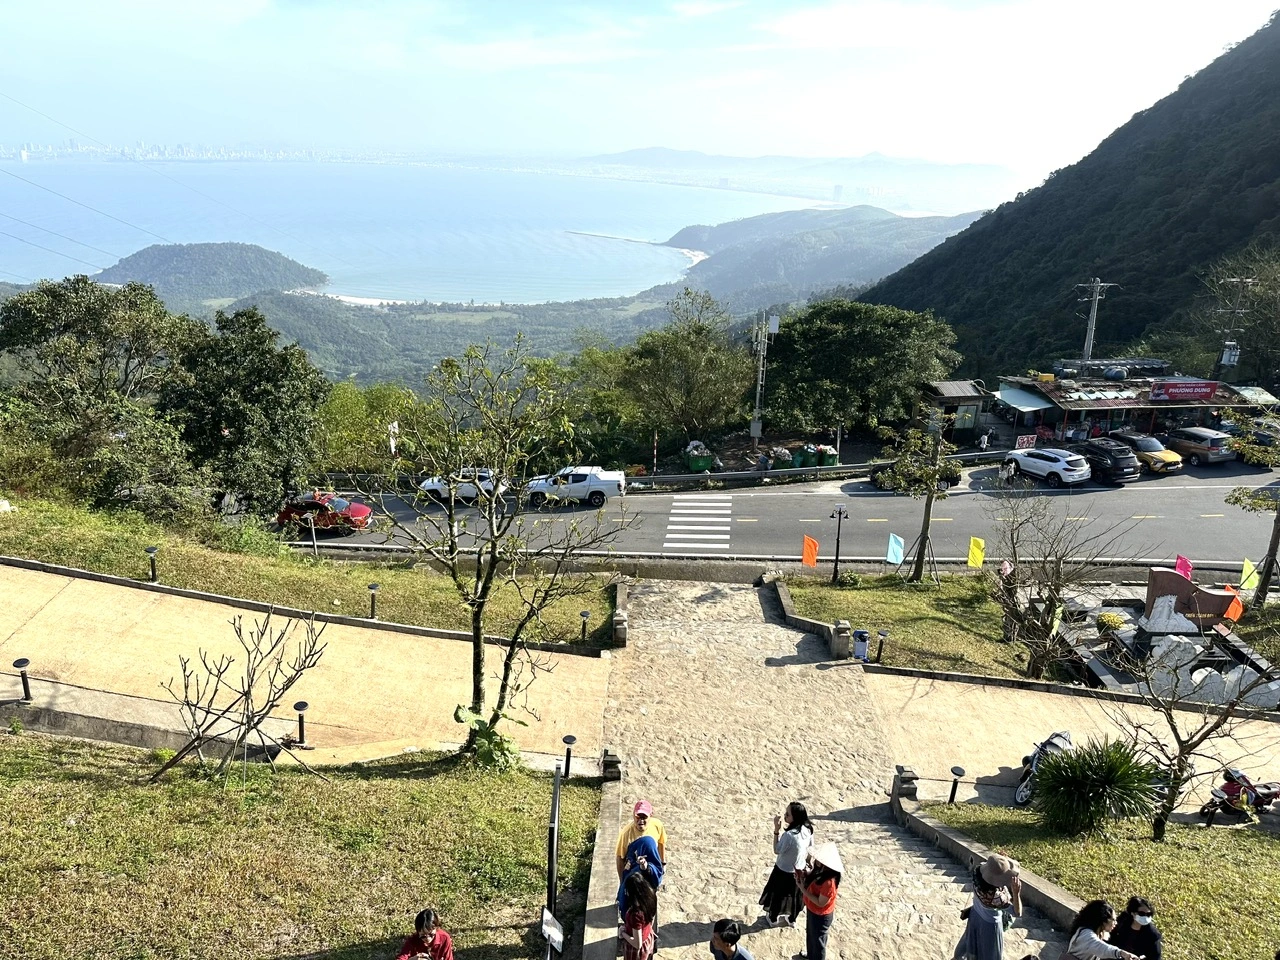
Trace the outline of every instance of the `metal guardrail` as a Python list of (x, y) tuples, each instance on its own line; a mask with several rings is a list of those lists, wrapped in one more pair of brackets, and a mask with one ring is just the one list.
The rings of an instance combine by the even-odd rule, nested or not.
[[(862, 463), (746, 470), (740, 471), (711, 471), (687, 474), (658, 474), (627, 478), (627, 492), (637, 494), (663, 492), (657, 489), (692, 484), (702, 484), (709, 481), (726, 482), (751, 482), (762, 483), (769, 479), (797, 479), (812, 478), (816, 480), (869, 473), (874, 467), (891, 464), (892, 460), (875, 460)], [(945, 458), (963, 464), (1000, 463), (1009, 450), (994, 450), (951, 455)], [(370, 478), (374, 475), (342, 473), (329, 473), (324, 476), (333, 489), (359, 489), (359, 478)], [(407, 474), (396, 477), (395, 489), (416, 489), (416, 480)]]

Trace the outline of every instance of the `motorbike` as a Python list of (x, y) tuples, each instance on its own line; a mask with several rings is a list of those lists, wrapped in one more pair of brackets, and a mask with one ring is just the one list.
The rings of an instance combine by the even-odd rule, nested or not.
[(1228, 768), (1223, 771), (1223, 784), (1211, 790), (1211, 799), (1201, 807), (1200, 816), (1210, 820), (1220, 812), (1238, 818), (1246, 818), (1259, 813), (1269, 811), (1280, 798), (1280, 782), (1254, 783), (1240, 768)]
[(1074, 746), (1069, 731), (1053, 732), (1046, 740), (1036, 745), (1031, 754), (1022, 758), (1023, 770), (1015, 790), (1014, 799), (1017, 804), (1024, 806), (1030, 803), (1034, 793), (1034, 780), (1036, 771), (1040, 764), (1047, 756), (1073, 750)]

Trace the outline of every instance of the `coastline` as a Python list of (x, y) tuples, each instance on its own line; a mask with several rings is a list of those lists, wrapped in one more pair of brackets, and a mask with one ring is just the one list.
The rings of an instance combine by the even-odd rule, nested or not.
[(710, 253), (689, 248), (671, 247), (667, 243), (636, 238), (613, 235), (584, 231), (568, 230), (567, 233), (575, 235), (663, 247), (674, 250), (686, 256), (690, 260), (686, 270), (710, 257)]

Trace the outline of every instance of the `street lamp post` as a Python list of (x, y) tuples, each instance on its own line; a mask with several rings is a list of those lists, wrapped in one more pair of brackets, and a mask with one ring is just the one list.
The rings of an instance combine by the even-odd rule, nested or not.
[(841, 531), (843, 519), (847, 516), (846, 508), (842, 505), (835, 507), (830, 517), (837, 520), (837, 528), (834, 563), (831, 582), (834, 587), (838, 582), (838, 577), (840, 557), (840, 551)]

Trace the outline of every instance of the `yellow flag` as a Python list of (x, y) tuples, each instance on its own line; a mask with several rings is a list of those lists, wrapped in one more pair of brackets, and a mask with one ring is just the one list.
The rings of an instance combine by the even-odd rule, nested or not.
[(968, 567), (981, 568), (983, 564), (985, 555), (985, 542), (982, 538), (971, 537), (969, 546), (968, 557)]
[(1259, 582), (1259, 575), (1256, 567), (1247, 557), (1243, 561), (1240, 585), (1241, 589), (1256, 589)]

